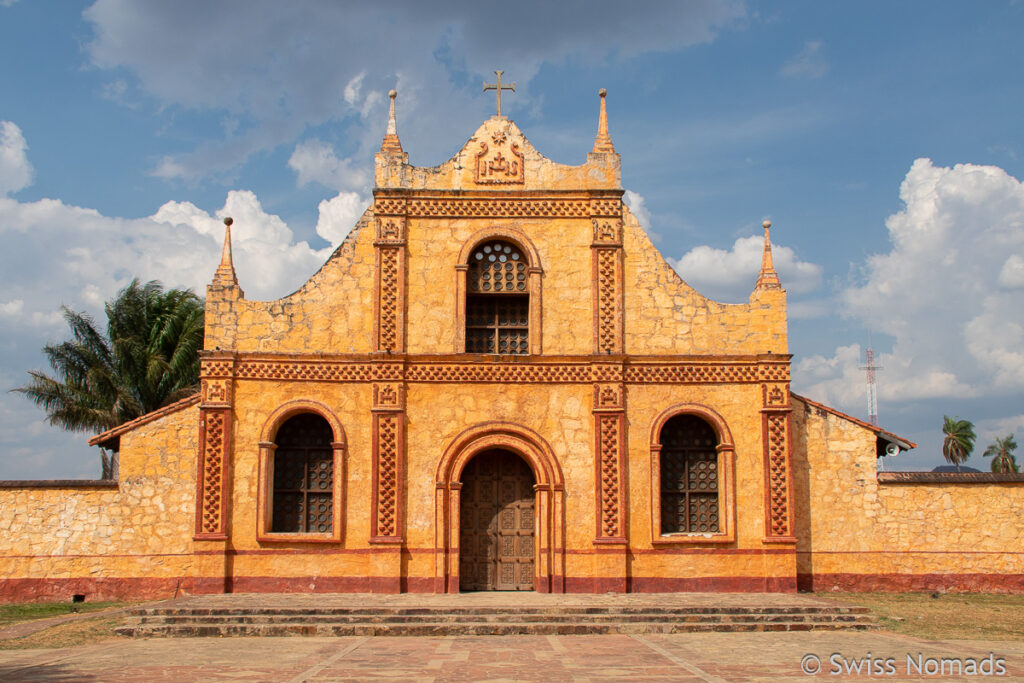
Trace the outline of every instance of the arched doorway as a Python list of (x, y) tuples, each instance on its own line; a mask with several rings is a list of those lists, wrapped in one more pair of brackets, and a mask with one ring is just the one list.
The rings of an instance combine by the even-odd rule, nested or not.
[(528, 464), (515, 453), (502, 449), (490, 449), (477, 454), (467, 464), (461, 473), (460, 539), (459, 577), (461, 590), (534, 590), (536, 525), (535, 478)]

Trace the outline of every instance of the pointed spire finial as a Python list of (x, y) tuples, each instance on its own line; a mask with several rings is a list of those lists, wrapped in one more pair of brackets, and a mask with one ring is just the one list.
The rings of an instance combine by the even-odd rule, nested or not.
[(593, 148), (592, 153), (616, 153), (613, 144), (608, 132), (608, 128), (606, 106), (606, 98), (607, 92), (605, 88), (599, 89), (600, 103), (599, 125)]
[(761, 268), (759, 276), (755, 286), (755, 290), (770, 289), (781, 289), (781, 284), (774, 267), (770, 239), (770, 231), (771, 223), (768, 219), (762, 223), (765, 234)]
[(393, 89), (388, 93), (390, 100), (389, 115), (386, 133), (383, 139), (380, 152), (393, 152), (402, 153), (403, 149), (397, 133), (397, 127), (395, 109), (395, 100), (397, 96), (397, 91)]
[(237, 287), (238, 283), (235, 271), (233, 266), (231, 232), (231, 226), (234, 220), (230, 217), (225, 217), (223, 222), (225, 226), (225, 233), (221, 261), (215, 273), (212, 284), (218, 286)]

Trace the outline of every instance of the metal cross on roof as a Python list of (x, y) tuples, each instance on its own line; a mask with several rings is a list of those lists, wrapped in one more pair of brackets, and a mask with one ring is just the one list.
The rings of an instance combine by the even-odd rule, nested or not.
[(483, 83), (483, 91), (496, 90), (497, 100), (497, 115), (501, 117), (501, 90), (508, 90), (515, 91), (515, 81), (510, 85), (500, 83), (503, 70), (495, 70), (496, 78), (496, 84), (491, 84)]

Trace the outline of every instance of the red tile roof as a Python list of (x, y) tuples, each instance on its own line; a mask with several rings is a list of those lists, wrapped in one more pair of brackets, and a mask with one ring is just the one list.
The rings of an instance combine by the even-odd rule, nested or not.
[(884, 430), (877, 426), (849, 415), (830, 407), (807, 398), (791, 392), (792, 397), (808, 405), (833, 415), (852, 422), (872, 431), (882, 438), (896, 443), (901, 446), (905, 444), (911, 449), (916, 448), (917, 444), (905, 438), (888, 431)]
[(88, 442), (89, 446), (103, 445), (116, 439), (121, 435), (138, 427), (196, 404), (200, 399), (201, 394), (197, 393), (134, 419), (90, 438)]

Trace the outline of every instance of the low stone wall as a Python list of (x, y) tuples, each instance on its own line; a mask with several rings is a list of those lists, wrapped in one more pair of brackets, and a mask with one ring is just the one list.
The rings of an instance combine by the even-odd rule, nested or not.
[(194, 526), (197, 406), (188, 406), (143, 425), (121, 437), (119, 481), (88, 481), (72, 480), (0, 482), (0, 602), (70, 599), (73, 594), (86, 594), (88, 600), (129, 597), (162, 597), (171, 595), (188, 579), (193, 561), (191, 536)]
[(878, 472), (874, 432), (861, 425), (795, 401), (796, 442), (794, 452), (794, 488), (798, 511), (798, 585), (804, 590), (932, 590), (1024, 592), (1024, 475), (979, 473)]

